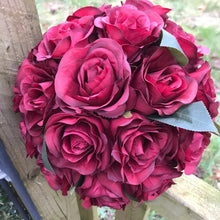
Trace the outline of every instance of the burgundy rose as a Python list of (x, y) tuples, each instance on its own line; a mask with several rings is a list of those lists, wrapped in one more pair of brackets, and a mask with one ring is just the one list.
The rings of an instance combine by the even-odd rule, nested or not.
[[(36, 126), (35, 129), (31, 128), (28, 128), (28, 123), (26, 126), (24, 119), (21, 119), (20, 123), (20, 127), (21, 135), (25, 143), (26, 151), (26, 155), (31, 157), (32, 158), (33, 156), (37, 156), (38, 153), (43, 141), (43, 135), (41, 125), (40, 127), (36, 129)], [(34, 133), (33, 132), (34, 130), (38, 131)], [(28, 122), (27, 119), (26, 121)]]
[(25, 114), (29, 111), (40, 112), (44, 112), (53, 97), (55, 93), (54, 88), (54, 77), (53, 73), (46, 71), (43, 66), (38, 68), (37, 64), (32, 64), (29, 60), (25, 59), (19, 69), (16, 79), (14, 90), (15, 94), (14, 101), (14, 110), (19, 111)]
[(166, 8), (165, 8), (159, 5), (155, 5), (151, 2), (147, 0), (126, 0), (125, 4), (134, 5), (138, 10), (145, 11), (147, 13), (150, 9), (154, 11), (164, 18), (168, 17), (167, 16), (166, 14), (172, 9)]
[(183, 170), (184, 168), (184, 173), (188, 175), (192, 174), (195, 172), (198, 165), (201, 159), (204, 149), (209, 145), (210, 141), (210, 133), (206, 132), (201, 133), (197, 132), (194, 132), (182, 129), (179, 129), (179, 146), (180, 146), (177, 157), (178, 166), (178, 170)]
[(77, 22), (77, 19), (79, 19), (78, 21), (80, 24), (80, 18), (91, 16), (92, 17), (97, 17), (102, 15), (104, 11), (103, 12), (102, 8), (98, 8), (91, 6), (86, 6), (88, 7), (83, 7), (74, 12), (72, 15), (68, 16), (67, 21), (72, 22), (72, 21)]
[(166, 160), (172, 160), (175, 156), (177, 152), (178, 148), (177, 132), (176, 128), (160, 123), (154, 122), (156, 121), (151, 121), (140, 115), (136, 113), (132, 113), (132, 116), (129, 118), (121, 117), (117, 119), (112, 120), (110, 127), (115, 143), (112, 150), (112, 157), (116, 160), (108, 171), (108, 177), (115, 181), (121, 181), (129, 184), (136, 185), (140, 184), (149, 177), (152, 173), (154, 169), (156, 164), (162, 162), (166, 157)]
[(166, 28), (164, 29), (170, 33), (175, 36), (185, 55), (188, 57), (189, 63), (184, 67), (188, 72), (192, 72), (196, 70), (198, 66), (199, 65), (204, 63), (204, 61), (200, 58), (201, 56), (209, 54), (209, 49), (203, 46), (198, 45), (196, 44), (194, 36), (184, 31), (181, 26), (179, 26), (175, 23), (169, 20), (166, 23)]
[(126, 104), (129, 94), (129, 85), (131, 73), (130, 68), (122, 49), (120, 45), (111, 39), (100, 39), (84, 48), (74, 48), (64, 55), (63, 59), (61, 60), (55, 80), (55, 86), (56, 94), (62, 102), (58, 102), (61, 108), (65, 111), (66, 108), (80, 112), (86, 110), (94, 112), (105, 117), (117, 117), (123, 114), (126, 108)]
[(56, 167), (53, 167), (54, 173), (54, 174), (45, 168), (41, 159), (40, 158), (37, 162), (37, 163), (40, 167), (41, 171), (44, 175), (49, 185), (53, 190), (58, 191), (56, 190), (61, 190), (63, 195), (67, 195), (67, 191), (72, 187), (70, 186), (75, 186), (79, 180), (79, 179), (81, 175), (74, 171), (70, 169), (65, 169), (67, 168), (60, 169)]
[(51, 70), (49, 66), (45, 66), (49, 62), (43, 63), (35, 63), (26, 59), (20, 67), (17, 75), (14, 90), (15, 95), (14, 98), (14, 111), (21, 112), (22, 120), (20, 126), (25, 143), (26, 143), (27, 155), (33, 156), (37, 151), (38, 146), (42, 143), (43, 127), (54, 106), (54, 98), (55, 94), (54, 87), (54, 62)]
[(95, 23), (96, 26), (102, 29), (106, 29), (109, 38), (111, 38), (121, 44), (129, 58), (135, 55), (139, 48), (150, 44), (158, 40), (160, 35), (161, 30), (164, 26), (164, 22), (162, 18), (159, 13), (165, 13), (165, 11), (159, 9), (154, 7), (153, 4), (148, 1), (137, 1), (132, 0), (128, 1), (120, 7), (114, 7), (110, 9), (105, 17), (100, 17), (96, 18)]
[(51, 27), (48, 31), (43, 34), (43, 38), (36, 49), (34, 50), (34, 54), (39, 62), (40, 61), (41, 61), (52, 58), (59, 58), (69, 49), (71, 45), (71, 39), (69, 31), (70, 33), (71, 24), (63, 23), (56, 26)]
[(81, 187), (77, 187), (76, 191), (80, 196), (81, 199), (84, 199), (83, 204), (84, 207), (88, 209), (91, 205), (95, 205), (100, 207), (103, 206), (108, 206), (115, 209), (124, 209), (127, 204), (129, 203), (129, 199), (125, 196), (124, 191), (122, 184), (114, 182), (108, 179), (105, 173), (101, 173), (96, 176), (85, 176), (85, 178), (84, 182)]
[(215, 118), (218, 114), (218, 108), (219, 104), (220, 103), (216, 102), (216, 96), (214, 84), (212, 79), (211, 78), (210, 74), (211, 70), (209, 63), (206, 61), (198, 70), (191, 74), (190, 75), (198, 82), (199, 88), (198, 86), (198, 91), (196, 96), (195, 101), (203, 101), (203, 102), (208, 110), (212, 118)]
[(168, 49), (164, 47), (152, 47), (145, 55), (142, 63), (134, 72), (133, 77), (131, 82), (131, 86), (136, 90), (137, 96), (137, 100), (134, 109), (139, 112), (145, 115), (148, 115), (156, 112), (160, 115), (169, 115), (173, 113), (183, 105), (191, 103), (194, 99), (197, 93), (198, 85), (195, 79), (192, 78), (182, 67), (177, 64), (176, 60)]
[(156, 198), (168, 189), (172, 185), (174, 184), (173, 179), (178, 177), (181, 176), (181, 172), (179, 172), (174, 168), (171, 166), (167, 164), (160, 164), (156, 166), (154, 170), (149, 177), (140, 184), (138, 185), (132, 185), (126, 184), (125, 187), (125, 191), (134, 198), (139, 200), (142, 201), (147, 201), (152, 200)]
[(71, 48), (75, 46), (79, 46), (83, 47), (87, 45), (89, 41), (89, 38), (93, 38), (92, 34), (94, 30), (94, 16), (102, 15), (102, 11), (97, 8), (93, 7), (86, 7), (80, 9), (73, 13), (73, 15), (67, 18), (67, 22), (62, 23), (56, 26), (52, 27), (43, 35), (43, 39), (38, 46), (34, 53), (36, 55), (38, 62), (46, 59), (53, 58), (59, 59)]
[(84, 115), (79, 116), (71, 114), (62, 113), (52, 114), (46, 125), (46, 129), (45, 138), (47, 146), (48, 152), (48, 157), (53, 167), (53, 165), (59, 168), (67, 168), (72, 169), (83, 175), (93, 174), (101, 171), (105, 169), (108, 165), (110, 157), (110, 150), (111, 146), (109, 146), (108, 140), (105, 134), (105, 128), (108, 124), (108, 122), (101, 118), (88, 115), (82, 116)]

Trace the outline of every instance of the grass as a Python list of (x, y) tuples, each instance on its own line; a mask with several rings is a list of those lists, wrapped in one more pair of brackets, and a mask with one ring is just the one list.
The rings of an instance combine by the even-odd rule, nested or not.
[(13, 204), (10, 200), (7, 195), (1, 187), (0, 188), (0, 220), (22, 220), (22, 219), (16, 209)]

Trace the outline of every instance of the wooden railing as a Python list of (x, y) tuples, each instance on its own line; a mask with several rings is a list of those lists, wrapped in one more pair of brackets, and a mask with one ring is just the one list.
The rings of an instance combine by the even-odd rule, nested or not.
[[(25, 158), (25, 147), (21, 138), (19, 128), (19, 116), (15, 114), (12, 109), (12, 102), (14, 82), (18, 67), (31, 49), (41, 40), (41, 32), (37, 13), (34, 0), (1, 0), (0, 3), (0, 137), (5, 147), (7, 152), (19, 174), (37, 209), (43, 220), (98, 220), (96, 207), (86, 211), (82, 206), (80, 201), (75, 194), (64, 197), (58, 192), (51, 190), (33, 159)], [(133, 201), (124, 211), (116, 211), (116, 220), (145, 220), (150, 207), (169, 220), (197, 220), (201, 219), (210, 220), (220, 220), (220, 192), (216, 189), (194, 176), (183, 176), (176, 180), (176, 184), (164, 194), (155, 200), (150, 202), (139, 204)]]
[[(157, 213), (163, 216), (167, 220), (216, 220), (220, 219), (220, 191), (214, 188), (202, 180), (198, 178), (193, 175), (189, 176), (183, 175), (183, 176), (175, 180), (176, 184), (170, 188), (167, 192), (163, 194), (155, 200), (140, 205), (136, 202), (132, 202), (131, 205), (126, 208), (125, 212), (121, 211), (116, 211), (116, 220), (142, 220), (146, 220), (147, 213), (150, 208), (154, 209)], [(139, 218), (134, 217), (138, 215), (133, 214), (133, 218), (129, 218), (132, 212), (139, 213)]]

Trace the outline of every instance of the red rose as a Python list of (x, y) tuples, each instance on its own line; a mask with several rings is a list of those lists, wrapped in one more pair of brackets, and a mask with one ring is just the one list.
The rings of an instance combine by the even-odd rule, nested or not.
[(161, 30), (164, 26), (164, 22), (162, 18), (158, 12), (163, 12), (156, 9), (150, 2), (146, 1), (134, 1), (130, 0), (132, 1), (128, 1), (120, 7), (114, 7), (107, 11), (107, 15), (104, 17), (100, 17), (96, 18), (95, 23), (96, 26), (107, 31), (108, 37), (116, 41), (123, 46), (123, 50), (124, 49), (129, 58), (135, 55), (140, 47), (145, 46), (158, 40), (160, 35)]
[(128, 4), (133, 5), (139, 9), (137, 10), (145, 11), (147, 13), (149, 10), (150, 9), (158, 13), (160, 16), (164, 17), (168, 16), (166, 14), (172, 9), (167, 8), (163, 8), (163, 7), (159, 5), (155, 5), (151, 2), (147, 0), (126, 0), (125, 4)]
[(43, 36), (43, 39), (38, 46), (34, 53), (36, 55), (38, 62), (46, 59), (53, 58), (59, 59), (71, 48), (75, 46), (82, 46), (82, 47), (87, 45), (92, 34), (94, 30), (94, 16), (101, 15), (102, 13), (98, 8), (92, 7), (86, 7), (78, 10), (71, 16), (68, 17), (66, 22), (50, 28)]
[(178, 177), (181, 176), (181, 172), (179, 172), (174, 168), (167, 164), (160, 164), (155, 167), (155, 168), (151, 175), (144, 181), (139, 185), (130, 185), (126, 184), (125, 187), (125, 191), (134, 198), (136, 199), (140, 199), (140, 201), (147, 201), (152, 200), (156, 198), (168, 189), (172, 185), (174, 184), (173, 179)]
[(198, 86), (198, 91), (196, 96), (195, 101), (203, 101), (206, 107), (209, 112), (211, 117), (214, 118), (218, 115), (218, 108), (219, 104), (220, 103), (216, 102), (216, 95), (213, 80), (212, 80), (210, 75), (211, 69), (209, 63), (206, 61), (198, 70), (191, 74), (189, 75), (192, 77), (198, 82), (199, 88)]
[(178, 170), (183, 170), (184, 168), (184, 173), (188, 175), (192, 174), (195, 172), (198, 165), (201, 159), (204, 149), (209, 145), (210, 141), (210, 133), (206, 132), (201, 133), (197, 132), (194, 132), (182, 129), (179, 129), (179, 146), (180, 146), (176, 160), (177, 160), (178, 164)]
[(101, 118), (96, 117), (87, 115), (75, 116), (77, 115), (62, 113), (52, 114), (46, 125), (46, 129), (45, 138), (47, 146), (48, 152), (48, 157), (53, 167), (53, 165), (59, 168), (67, 168), (72, 169), (83, 175), (93, 174), (100, 171), (104, 170), (108, 165), (110, 157), (110, 147), (108, 143), (108, 140), (105, 134), (105, 128), (108, 124), (108, 122)]
[(41, 61), (52, 58), (59, 58), (70, 48), (71, 44), (70, 30), (72, 25), (69, 23), (63, 23), (56, 26), (51, 27), (48, 31), (43, 34), (43, 40), (39, 43), (38, 47), (34, 50), (34, 54), (39, 62), (40, 61)]
[(156, 164), (161, 162), (166, 158), (170, 160), (175, 157), (178, 145), (177, 134), (176, 128), (160, 123), (146, 119), (145, 117), (140, 115), (136, 113), (132, 113), (132, 117), (128, 118), (122, 117), (112, 120), (110, 127), (115, 143), (112, 150), (112, 156), (115, 160), (115, 161), (108, 171), (108, 177), (114, 181), (122, 181), (129, 184), (136, 185), (141, 183), (150, 176), (154, 169)]
[[(28, 124), (29, 123), (25, 124), (24, 119), (23, 117), (20, 122), (20, 127), (21, 135), (25, 143), (26, 151), (27, 156), (29, 156), (32, 158), (33, 156), (37, 156), (39, 149), (42, 145), (43, 140), (43, 136), (42, 127), (40, 126), (37, 128), (36, 126), (35, 129), (31, 128), (27, 128)], [(38, 132), (33, 133), (32, 130), (36, 130)], [(34, 117), (33, 118), (34, 120)]]
[(173, 113), (183, 105), (191, 103), (194, 99), (196, 95), (198, 87), (196, 80), (191, 77), (182, 67), (177, 64), (176, 59), (172, 55), (168, 49), (164, 47), (154, 47), (147, 52), (144, 57), (143, 62), (134, 72), (133, 77), (131, 82), (131, 86), (136, 90), (137, 96), (137, 100), (134, 109), (143, 114), (148, 115), (157, 112), (161, 115), (169, 115)]
[(199, 65), (204, 63), (204, 61), (200, 58), (201, 56), (209, 54), (209, 49), (203, 46), (200, 46), (196, 44), (194, 36), (190, 34), (185, 32), (182, 28), (182, 27), (173, 22), (169, 20), (166, 23), (166, 28), (164, 29), (170, 33), (175, 36), (185, 55), (187, 56), (189, 61), (187, 65), (184, 67), (188, 72), (192, 72), (195, 71), (198, 66)]
[[(49, 62), (36, 63), (30, 60), (25, 59), (23, 63), (20, 67), (17, 75), (14, 90), (15, 95), (14, 98), (14, 111), (20, 111), (21, 113), (22, 120), (20, 124), (22, 135), (26, 144), (27, 155), (33, 156), (37, 153), (37, 149), (42, 142), (43, 132), (43, 127), (47, 119), (51, 113), (54, 107), (54, 98), (55, 94), (54, 87), (54, 73), (56, 65), (53, 61)], [(50, 68), (50, 64), (52, 65)]]
[(25, 114), (25, 113), (29, 111), (33, 111), (44, 112), (48, 105), (48, 102), (53, 98), (54, 94), (54, 76), (52, 72), (47, 72), (43, 67), (39, 67), (36, 65), (31, 63), (29, 60), (25, 59), (19, 69), (16, 79), (14, 91), (15, 92), (14, 103), (14, 110), (19, 111)]
[(106, 175), (107, 174), (101, 173), (96, 176), (85, 176), (85, 179), (82, 185), (82, 186), (77, 188), (76, 191), (80, 196), (81, 199), (84, 199), (83, 204), (84, 207), (88, 209), (91, 205), (95, 205), (100, 207), (103, 206), (108, 206), (115, 209), (124, 209), (127, 204), (129, 203), (129, 199), (125, 196), (123, 186), (119, 183), (114, 182), (108, 179)]
[(54, 167), (53, 168), (55, 174), (54, 174), (45, 168), (41, 159), (40, 158), (37, 162), (37, 163), (40, 167), (41, 171), (44, 175), (49, 185), (53, 190), (58, 191), (56, 190), (61, 190), (63, 195), (67, 195), (67, 191), (69, 190), (71, 186), (75, 186), (79, 180), (80, 176), (81, 175), (77, 173), (70, 169), (66, 169), (66, 168), (61, 169)]
[(129, 85), (131, 73), (129, 64), (128, 63), (121, 47), (118, 43), (110, 39), (100, 39), (84, 48), (74, 48), (64, 55), (60, 63), (58, 71), (55, 80), (55, 86), (56, 94), (61, 101), (58, 102), (60, 106), (64, 111), (68, 108), (70, 110), (74, 110), (77, 112), (84, 110), (92, 111), (104, 117), (117, 117), (123, 114), (126, 108), (126, 104), (129, 94)]
[(101, 16), (103, 12), (103, 11), (99, 9), (101, 8), (97, 8), (92, 6), (86, 6), (88, 7), (83, 7), (74, 12), (71, 16), (68, 16), (67, 21), (78, 21), (75, 19), (78, 19), (89, 16), (94, 17), (94, 16), (98, 17), (96, 16)]

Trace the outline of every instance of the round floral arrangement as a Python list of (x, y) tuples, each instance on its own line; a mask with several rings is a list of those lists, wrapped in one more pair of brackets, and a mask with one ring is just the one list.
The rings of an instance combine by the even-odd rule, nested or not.
[(174, 184), (173, 179), (181, 176), (183, 171), (187, 174), (194, 173), (204, 150), (210, 142), (210, 132), (219, 134), (213, 121), (218, 113), (218, 105), (213, 82), (210, 76), (210, 64), (202, 59), (203, 55), (208, 54), (208, 48), (196, 44), (194, 37), (168, 18), (167, 13), (171, 10), (158, 5), (153, 5), (149, 0), (127, 0), (119, 6), (104, 5), (99, 8), (90, 6), (79, 9), (67, 18), (65, 22), (49, 29), (43, 36), (42, 40), (29, 54), (20, 67), (16, 79), (14, 90), (14, 112), (20, 112), (21, 117), (20, 128), (26, 147), (27, 156), (36, 157), (41, 170), (53, 190), (61, 190), (64, 196), (73, 186), (83, 201), (84, 208), (88, 208), (92, 205), (107, 206), (117, 209), (125, 208), (131, 198), (141, 201), (153, 200)]

